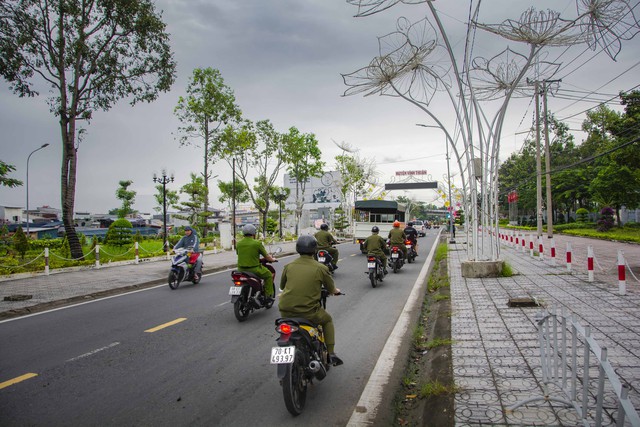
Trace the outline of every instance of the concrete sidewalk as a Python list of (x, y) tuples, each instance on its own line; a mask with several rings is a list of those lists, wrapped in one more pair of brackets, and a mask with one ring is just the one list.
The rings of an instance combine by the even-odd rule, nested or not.
[[(113, 265), (103, 264), (100, 268), (90, 267), (78, 267), (61, 271), (51, 270), (51, 274), (38, 273), (31, 275), (23, 275), (19, 278), (0, 281), (0, 320), (79, 302), (167, 283), (171, 262), (165, 256), (152, 259), (142, 259), (137, 265), (133, 262), (120, 262)], [(203, 270), (204, 274), (236, 267), (237, 257), (234, 251), (204, 251)], [(280, 246), (283, 250), (281, 255), (295, 253), (295, 242), (269, 245), (268, 251)], [(18, 297), (24, 295), (32, 298), (20, 301), (5, 301), (6, 297)]]
[[(632, 387), (629, 396), (636, 410), (640, 409), (640, 289), (638, 283), (628, 282), (626, 296), (619, 295), (617, 283), (587, 282), (586, 271), (568, 273), (564, 265), (553, 266), (549, 259), (541, 260), (513, 247), (502, 245), (501, 257), (511, 265), (516, 274), (511, 277), (471, 279), (461, 277), (461, 262), (467, 260), (466, 241), (464, 235), (450, 245), (449, 262), (452, 304), (452, 354), (455, 383), (461, 390), (455, 397), (455, 413), (456, 425), (581, 425), (580, 419), (573, 409), (551, 401), (532, 403), (509, 413), (508, 406), (543, 393), (540, 348), (535, 318), (540, 308), (520, 308), (507, 306), (510, 298), (534, 297), (546, 307), (564, 307), (571, 313), (576, 314), (581, 326), (591, 326), (592, 336), (601, 346), (607, 348), (609, 360), (621, 381)], [(552, 387), (550, 397), (563, 397), (560, 390)], [(605, 425), (616, 425), (613, 421), (605, 416)], [(598, 241), (586, 239), (589, 244), (599, 245)], [(593, 360), (589, 366), (595, 370)]]

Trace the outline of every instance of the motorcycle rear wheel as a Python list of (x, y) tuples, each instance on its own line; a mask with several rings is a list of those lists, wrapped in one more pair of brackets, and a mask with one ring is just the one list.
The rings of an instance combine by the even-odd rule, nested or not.
[(399, 268), (399, 262), (397, 259), (393, 264), (393, 272), (396, 273), (398, 272)]
[(371, 269), (369, 272), (369, 277), (371, 284), (373, 288), (376, 288), (377, 284), (377, 275), (375, 271), (376, 270)]
[(193, 284), (198, 284), (200, 281), (202, 277), (202, 274), (200, 273), (195, 273), (193, 274), (193, 278), (192, 280)]
[(241, 322), (245, 321), (248, 317), (251, 311), (248, 302), (246, 302), (242, 296), (235, 301), (234, 306), (234, 314), (238, 321)]
[(173, 271), (172, 270), (169, 274), (168, 279), (168, 283), (171, 289), (176, 290), (179, 286), (179, 279), (177, 273)]
[(305, 379), (305, 362), (303, 353), (300, 349), (296, 348), (293, 362), (286, 367), (286, 372), (282, 382), (284, 400), (288, 411), (293, 415), (296, 416), (301, 414), (305, 406), (307, 386)]

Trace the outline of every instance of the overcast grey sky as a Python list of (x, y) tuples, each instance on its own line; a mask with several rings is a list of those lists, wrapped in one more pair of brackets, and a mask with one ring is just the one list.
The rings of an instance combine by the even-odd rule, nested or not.
[[(399, 5), (372, 17), (354, 18), (357, 9), (342, 0), (159, 0), (154, 3), (163, 13), (178, 65), (177, 80), (172, 89), (153, 103), (130, 107), (125, 100), (108, 112), (96, 112), (78, 152), (76, 211), (103, 213), (120, 205), (114, 194), (120, 180), (133, 180), (131, 189), (137, 192), (134, 208), (142, 212), (152, 212), (155, 205), (153, 175), (164, 168), (175, 174), (176, 181), (169, 186), (176, 190), (188, 181), (190, 173), (202, 171), (202, 155), (197, 147), (180, 147), (174, 136), (178, 123), (173, 113), (178, 97), (182, 95), (194, 67), (219, 68), (226, 84), (233, 90), (245, 117), (254, 121), (268, 118), (281, 133), (293, 126), (316, 135), (329, 170), (339, 151), (332, 141), (345, 142), (360, 150), (360, 155), (377, 160), (382, 182), (390, 182), (396, 171), (426, 169), (431, 175), (428, 180), (442, 180), (446, 172), (444, 136), (440, 130), (417, 127), (416, 123), (431, 123), (425, 114), (404, 100), (382, 96), (341, 96), (346, 89), (341, 76), (366, 65), (378, 52), (377, 37), (394, 31), (397, 18), (404, 15), (413, 22), (426, 16), (426, 5)], [(0, 81), (0, 159), (17, 167), (11, 177), (25, 180), (27, 155), (45, 142), (51, 145), (31, 156), (29, 170), (29, 207), (45, 205), (60, 208), (60, 130), (45, 101), (46, 91), (36, 98), (22, 99), (10, 93), (6, 81)], [(549, 57), (566, 65), (560, 74), (563, 89), (611, 94), (632, 88), (639, 83), (640, 36), (624, 43), (616, 62), (576, 46), (571, 54), (556, 50)], [(533, 3), (537, 9), (551, 8), (570, 18), (575, 17), (575, 0), (484, 0), (480, 20), (486, 23), (497, 23), (507, 18), (517, 19)], [(524, 133), (531, 126), (533, 110), (530, 98), (512, 101), (502, 138), (502, 159), (521, 147)], [(468, 2), (442, 0), (435, 3), (455, 49), (462, 49)], [(568, 122), (572, 129), (579, 129), (585, 110), (596, 105), (591, 102), (549, 98), (549, 109)], [(474, 54), (491, 57), (508, 46), (515, 50), (525, 51), (522, 46), (482, 34), (475, 41)], [(0, 187), (0, 205), (26, 206), (26, 190), (23, 186), (13, 189)], [(453, 129), (450, 107), (437, 96), (431, 107)], [(230, 169), (223, 161), (212, 168), (221, 179), (230, 180)], [(435, 192), (425, 190), (409, 194), (427, 202), (435, 200)], [(215, 189), (209, 197), (213, 205), (222, 207)], [(576, 142), (580, 143), (584, 135), (576, 131)], [(459, 175), (456, 165), (452, 162), (452, 172)]]

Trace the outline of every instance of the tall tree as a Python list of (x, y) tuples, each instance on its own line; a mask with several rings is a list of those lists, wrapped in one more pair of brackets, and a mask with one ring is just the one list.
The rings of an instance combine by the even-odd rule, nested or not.
[[(195, 68), (186, 90), (188, 95), (179, 98), (178, 104), (173, 111), (182, 124), (179, 128), (179, 140), (182, 145), (199, 144), (195, 141), (201, 141), (203, 152), (204, 166), (202, 174), (205, 186), (209, 191), (209, 181), (212, 175), (209, 169), (209, 163), (216, 160), (212, 157), (215, 153), (212, 149), (213, 142), (220, 132), (226, 125), (240, 121), (241, 111), (236, 102), (233, 90), (226, 86), (219, 70), (211, 68)], [(208, 197), (204, 202), (203, 207), (204, 211), (208, 211), (209, 205)], [(206, 224), (204, 232), (206, 235)]]
[(7, 175), (11, 172), (15, 171), (15, 167), (0, 160), (0, 185), (12, 188), (22, 185), (22, 181), (13, 178), (9, 178)]
[[(222, 203), (227, 203), (229, 211), (233, 210), (234, 188), (234, 181), (225, 182), (218, 179), (218, 188), (221, 194), (218, 199)], [(235, 202), (236, 208), (239, 203), (247, 203), (250, 199), (249, 193), (245, 184), (236, 178), (235, 181)]]
[(157, 204), (153, 209), (157, 212), (162, 212), (165, 198), (166, 197), (166, 202), (167, 206), (173, 206), (179, 203), (179, 197), (178, 192), (174, 190), (166, 189), (166, 195), (164, 193), (166, 187), (160, 184), (155, 186), (156, 190), (154, 197)]
[(603, 206), (610, 206), (614, 208), (618, 225), (621, 226), (620, 210), (623, 205), (632, 209), (640, 205), (640, 171), (633, 172), (626, 166), (621, 166), (611, 162), (608, 166), (602, 167), (595, 178), (591, 182), (589, 188), (598, 202)]
[(51, 110), (59, 120), (62, 138), (61, 191), (62, 218), (72, 257), (79, 259), (83, 256), (81, 245), (75, 230), (73, 215), (74, 211), (79, 139), (82, 133), (78, 122), (89, 121), (96, 110), (108, 111), (119, 99), (127, 98), (132, 105), (142, 101), (150, 102), (156, 99), (160, 91), (168, 91), (175, 78), (176, 65), (169, 44), (169, 36), (152, 0), (2, 0), (0, 4), (0, 73), (10, 84), (11, 90), (21, 97), (38, 95), (33, 85), (35, 79), (48, 85), (52, 94), (48, 99)]
[(296, 183), (295, 198), (296, 202), (295, 219), (296, 217), (295, 232), (296, 236), (299, 231), (299, 224), (304, 203), (304, 195), (309, 178), (321, 176), (323, 171), (324, 163), (321, 159), (321, 152), (318, 146), (318, 142), (314, 134), (310, 133), (302, 134), (296, 127), (291, 127), (288, 134), (284, 135), (283, 140), (283, 157), (287, 167), (287, 171), (291, 177), (295, 179)]
[(267, 230), (267, 217), (271, 202), (271, 191), (284, 165), (283, 140), (283, 135), (277, 132), (269, 120), (264, 120), (254, 123), (246, 121), (239, 127), (227, 126), (218, 143), (216, 150), (230, 164), (235, 163), (235, 170), (237, 175), (247, 188), (251, 200), (255, 208), (260, 212), (263, 232)]
[(203, 177), (193, 173), (190, 173), (191, 180), (192, 181), (182, 186), (180, 192), (187, 195), (187, 200), (174, 206), (187, 214), (176, 214), (176, 218), (188, 220), (191, 226), (202, 232), (206, 224), (211, 212), (203, 210), (204, 201), (208, 196), (208, 190), (205, 186)]
[(136, 192), (128, 189), (128, 187), (134, 182), (130, 180), (123, 180), (119, 182), (119, 187), (116, 192), (116, 197), (120, 200), (122, 204), (118, 212), (118, 218), (124, 218), (128, 215), (135, 212), (133, 211), (132, 206), (135, 200)]

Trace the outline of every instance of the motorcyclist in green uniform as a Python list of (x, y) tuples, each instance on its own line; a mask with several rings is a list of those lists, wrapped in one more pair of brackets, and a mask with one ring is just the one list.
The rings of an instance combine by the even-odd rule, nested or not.
[(398, 246), (401, 250), (403, 254), (403, 259), (406, 260), (407, 254), (407, 249), (405, 245), (406, 236), (404, 230), (400, 228), (400, 223), (397, 219), (393, 224), (393, 228), (389, 232), (388, 236), (389, 242), (389, 246)]
[(366, 251), (368, 255), (374, 255), (380, 258), (383, 265), (384, 273), (387, 274), (387, 259), (386, 254), (388, 251), (387, 246), (385, 241), (379, 234), (379, 229), (376, 225), (371, 230), (373, 234), (364, 241), (363, 246)]
[(272, 273), (266, 267), (260, 263), (260, 255), (270, 262), (276, 262), (275, 258), (268, 254), (262, 243), (255, 239), (256, 235), (256, 227), (250, 224), (246, 224), (242, 230), (244, 237), (236, 244), (237, 260), (237, 271), (250, 272), (265, 280), (264, 281), (265, 291), (267, 298), (275, 299), (275, 292)]
[(282, 317), (302, 317), (322, 326), (325, 340), (330, 357), (330, 363), (336, 366), (344, 363), (335, 353), (335, 330), (331, 315), (324, 310), (321, 305), (321, 292), (323, 284), (328, 291), (330, 295), (340, 295), (340, 289), (336, 288), (327, 266), (312, 259), (317, 249), (317, 241), (313, 236), (303, 235), (298, 238), (296, 245), (296, 251), (300, 254), (299, 258), (288, 264), (284, 268), (281, 275), (280, 286), (282, 292), (279, 298), (279, 309)]
[(325, 250), (331, 255), (332, 259), (331, 263), (334, 269), (334, 270), (338, 268), (337, 263), (339, 256), (339, 250), (332, 246), (338, 243), (333, 236), (328, 230), (329, 228), (328, 224), (323, 223), (320, 227), (321, 229), (313, 235), (317, 241), (318, 250)]

